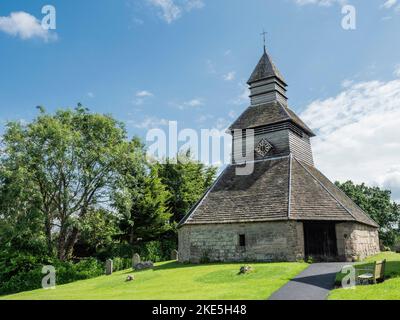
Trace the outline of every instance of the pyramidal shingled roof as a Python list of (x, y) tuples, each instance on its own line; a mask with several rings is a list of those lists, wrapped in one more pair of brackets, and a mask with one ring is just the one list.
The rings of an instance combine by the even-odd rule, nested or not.
[(289, 121), (295, 124), (306, 132), (311, 136), (315, 136), (314, 132), (310, 128), (290, 109), (279, 101), (275, 101), (267, 103), (248, 107), (239, 117), (229, 128), (229, 130), (242, 129), (242, 130), (247, 129), (255, 128)]
[(245, 176), (236, 175), (236, 166), (232, 165), (227, 167), (210, 189), (185, 217), (179, 225), (235, 223), (294, 220), (335, 221), (353, 221), (375, 227), (379, 227), (372, 219), (337, 187), (315, 168), (307, 165), (291, 155), (285, 157), (255, 162), (253, 174)]
[(278, 69), (273, 62), (271, 58), (265, 50), (264, 49), (264, 53), (261, 58), (247, 83), (249, 84), (272, 77), (275, 77), (282, 81), (285, 85), (286, 83), (284, 79), (284, 78)]

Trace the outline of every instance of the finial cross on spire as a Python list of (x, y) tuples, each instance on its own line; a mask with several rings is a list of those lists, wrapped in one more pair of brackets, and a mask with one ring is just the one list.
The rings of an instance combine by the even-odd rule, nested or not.
[(266, 36), (268, 33), (263, 30), (264, 31), (260, 34), (264, 37), (263, 38), (264, 51), (266, 51)]

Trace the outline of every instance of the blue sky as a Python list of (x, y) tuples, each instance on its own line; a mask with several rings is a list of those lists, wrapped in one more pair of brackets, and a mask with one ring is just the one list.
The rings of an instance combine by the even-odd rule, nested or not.
[[(400, 64), (400, 1), (392, 0), (247, 0), (129, 0), (41, 1), (3, 0), (0, 4), (0, 114), (2, 130), (5, 121), (21, 119), (29, 121), (38, 113), (34, 106), (43, 105), (49, 111), (82, 103), (93, 111), (110, 113), (127, 124), (128, 134), (144, 136), (149, 128), (161, 126), (169, 120), (177, 120), (180, 128), (225, 128), (248, 106), (245, 83), (262, 53), (262, 40), (260, 34), (264, 28), (268, 33), (267, 48), (289, 84), (288, 94), (291, 107), (310, 122), (326, 117), (329, 121), (339, 120), (334, 108), (342, 108), (340, 97), (347, 94), (352, 100), (357, 94), (360, 98), (354, 105), (363, 101), (382, 109), (382, 87), (397, 94)], [(321, 124), (310, 123), (322, 136), (316, 143), (316, 158), (329, 162), (324, 166), (331, 178), (342, 178), (350, 175), (355, 179), (388, 186), (387, 178), (400, 188), (400, 169), (392, 151), (382, 164), (394, 163), (373, 178), (365, 176), (375, 163), (369, 163), (368, 169), (356, 175), (346, 171), (337, 173), (338, 163), (319, 156), (322, 142), (335, 144), (336, 131), (326, 132)], [(13, 12), (23, 12), (41, 20), (43, 16), (40, 9), (49, 3), (56, 8), (57, 28), (49, 34), (24, 30), (33, 26), (11, 16)], [(341, 9), (346, 3), (355, 6), (357, 19), (356, 30), (344, 30), (341, 25), (343, 16)], [(350, 126), (364, 121), (371, 113), (360, 119), (350, 106), (342, 111)], [(331, 112), (319, 114), (321, 105)], [(370, 98), (368, 92), (375, 92), (372, 102)], [(370, 145), (364, 143), (362, 148), (370, 149)], [(359, 87), (375, 84), (373, 88)]]

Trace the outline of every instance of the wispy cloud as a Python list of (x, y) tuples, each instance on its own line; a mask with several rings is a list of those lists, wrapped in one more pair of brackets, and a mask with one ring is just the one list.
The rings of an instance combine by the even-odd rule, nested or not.
[(318, 100), (311, 103), (300, 116), (316, 130), (318, 136), (313, 140), (313, 145), (317, 164), (330, 178), (342, 181), (350, 179), (357, 181), (392, 189), (394, 199), (400, 200), (400, 167), (398, 163), (400, 156), (400, 144), (397, 133), (400, 126), (400, 79), (386, 82), (374, 81), (353, 83), (347, 87), (338, 95), (324, 100)]
[(211, 60), (206, 60), (206, 67), (207, 73), (212, 74), (216, 74), (216, 72), (217, 74), (216, 67), (215, 63)]
[(226, 73), (228, 74), (223, 75), (223, 79), (226, 81), (232, 81), (234, 80), (236, 76), (236, 72), (235, 71), (231, 71), (231, 72)]
[(341, 84), (343, 88), (347, 88), (351, 86), (354, 82), (355, 81), (348, 79), (344, 79), (346, 80), (343, 80)]
[(228, 56), (232, 54), (232, 50), (230, 49), (229, 49), (224, 52), (224, 56)]
[(146, 116), (145, 118), (140, 121), (132, 120), (128, 120), (128, 124), (133, 126), (138, 129), (146, 129), (146, 130), (158, 128), (161, 126), (165, 126), (168, 125), (168, 120), (165, 119), (152, 116)]
[(31, 39), (36, 38), (40, 39), (46, 42), (57, 39), (57, 34), (50, 31), (42, 27), (41, 22), (36, 18), (30, 14), (22, 11), (17, 12), (13, 12), (8, 16), (0, 16), (0, 31), (12, 36), (17, 37), (23, 40)]
[(89, 98), (94, 98), (95, 96), (93, 92), (88, 92), (87, 95)]
[(145, 90), (140, 90), (142, 91), (137, 91), (135, 95), (135, 100), (134, 98), (133, 104), (137, 106), (142, 105), (145, 101), (146, 99), (154, 96), (154, 94), (149, 91)]
[(382, 6), (382, 8), (389, 9), (393, 7), (397, 4), (398, 1), (396, 0), (387, 0), (387, 2), (386, 0)]
[(241, 82), (237, 84), (240, 90), (240, 94), (237, 97), (237, 98), (232, 101), (232, 103), (237, 105), (241, 105), (245, 104), (249, 102), (250, 90), (248, 86), (245, 82)]
[(152, 97), (153, 95), (154, 94), (146, 90), (142, 90), (144, 91), (139, 91), (136, 93), (136, 97), (142, 97), (140, 98), (148, 97)]
[(200, 9), (204, 7), (205, 5), (205, 3), (201, 0), (187, 0), (186, 3), (185, 7), (187, 11), (190, 11), (194, 9)]
[(205, 4), (202, 0), (147, 0), (148, 3), (153, 6), (158, 10), (159, 10), (159, 14), (162, 19), (169, 24), (178, 19), (186, 12), (190, 12), (190, 11), (203, 8)]
[(170, 105), (176, 107), (181, 110), (197, 108), (203, 106), (204, 104), (204, 100), (201, 98), (195, 98), (193, 99), (179, 103), (175, 102), (171, 102)]
[(346, 3), (346, 0), (294, 0), (296, 4), (301, 5), (299, 6), (308, 5), (314, 5), (323, 6), (327, 7), (337, 3), (342, 4)]
[(400, 77), (400, 64), (398, 64), (395, 68), (394, 75), (398, 77)]

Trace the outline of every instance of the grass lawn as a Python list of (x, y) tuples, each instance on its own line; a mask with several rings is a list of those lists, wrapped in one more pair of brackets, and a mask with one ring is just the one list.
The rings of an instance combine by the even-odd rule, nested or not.
[[(123, 300), (150, 300), (154, 299), (165, 300), (173, 300), (208, 299), (213, 300), (266, 299), (275, 291), (308, 266), (306, 263), (251, 263), (254, 272), (244, 275), (236, 275), (243, 264), (219, 264), (197, 265), (183, 265), (176, 262), (157, 263), (154, 270), (135, 272), (128, 270), (115, 273), (110, 276), (105, 276), (58, 286), (52, 290), (46, 290), (42, 289), (0, 297), (0, 299), (51, 300), (110, 300), (114, 299)], [(124, 282), (128, 274), (134, 275), (136, 280), (129, 282)]]
[[(329, 300), (400, 300), (400, 254), (391, 252), (384, 252), (369, 258), (356, 265), (356, 268), (371, 268), (372, 266), (371, 262), (386, 259), (387, 261), (385, 273), (387, 280), (382, 283), (374, 285), (368, 285), (358, 286), (354, 289), (336, 289), (332, 291), (329, 296)], [(338, 273), (336, 279), (339, 284), (343, 276), (342, 274)]]

